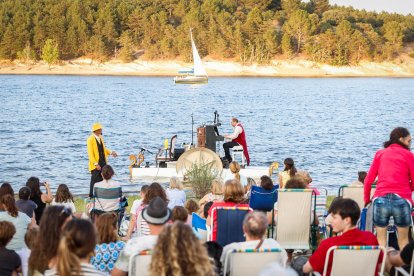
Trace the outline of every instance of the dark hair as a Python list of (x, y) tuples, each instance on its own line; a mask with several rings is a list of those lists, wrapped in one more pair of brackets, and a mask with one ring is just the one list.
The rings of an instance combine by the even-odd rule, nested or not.
[(260, 186), (266, 190), (272, 190), (273, 186), (273, 182), (271, 178), (269, 176), (265, 175), (264, 175), (259, 179), (261, 179)]
[(102, 169), (102, 174), (101, 172), (103, 179), (107, 180), (111, 179), (114, 174), (115, 174), (113, 168), (109, 165), (105, 165)]
[(31, 193), (31, 189), (29, 187), (26, 186), (22, 187), (19, 191), (19, 199), (24, 200), (29, 200)]
[(8, 194), (13, 196), (14, 198), (14, 191), (10, 183), (6, 182), (2, 184), (0, 188), (0, 199), (3, 196)]
[(140, 190), (140, 192), (144, 193), (144, 194), (148, 191), (149, 185), (143, 185)]
[(6, 221), (0, 221), (0, 247), (4, 247), (11, 241), (13, 237), (16, 232), (15, 226), (10, 222)]
[(386, 148), (393, 144), (397, 144), (407, 149), (409, 149), (409, 147), (408, 147), (402, 143), (399, 139), (402, 138), (404, 138), (410, 135), (408, 129), (401, 127), (395, 127), (390, 134), (390, 137), (388, 141), (384, 142), (384, 148)]
[(287, 181), (284, 187), (284, 188), (289, 189), (305, 189), (307, 186), (303, 179), (304, 178), (298, 177), (293, 177)]
[(184, 207), (180, 206), (175, 206), (172, 210), (172, 222), (178, 221), (182, 221), (182, 222), (186, 223), (188, 218), (188, 213), (186, 209)]
[(363, 171), (359, 171), (358, 174), (358, 181), (364, 183), (364, 181), (367, 175), (367, 172)]
[(36, 245), (36, 243), (39, 233), (39, 228), (37, 227), (33, 227), (28, 229), (24, 237), (24, 240), (26, 245), (29, 249), (33, 249)]
[(60, 184), (58, 187), (55, 198), (55, 202), (60, 203), (70, 202), (74, 202), (73, 196), (70, 191), (67, 185), (65, 184)]
[(147, 193), (146, 191), (143, 201), (142, 202), (142, 203), (147, 204), (154, 198), (158, 196), (159, 197), (167, 203), (169, 202), (166, 193), (164, 189), (159, 183), (155, 182), (148, 187)]
[(203, 212), (204, 218), (207, 218), (208, 217), (208, 213), (210, 209), (214, 202), (213, 201), (209, 201), (211, 202), (207, 202), (204, 206), (204, 208)]
[(36, 197), (40, 197), (42, 193), (40, 189), (40, 183), (39, 178), (35, 177), (30, 177), (27, 181), (25, 185), (31, 189), (31, 192), (30, 199), (32, 199)]
[(336, 214), (340, 215), (342, 219), (349, 217), (351, 218), (351, 224), (354, 226), (357, 222), (360, 216), (360, 209), (358, 205), (354, 200), (347, 198), (336, 198), (331, 204), (328, 213)]
[(61, 235), (61, 229), (63, 225), (66, 221), (72, 214), (70, 209), (63, 207), (65, 206), (56, 205), (54, 206), (50, 206), (45, 209), (40, 221), (39, 226), (39, 234), (37, 239), (36, 246), (32, 249), (29, 260), (29, 270), (33, 272), (37, 270), (38, 272), (43, 273), (48, 268), (48, 264), (51, 259), (56, 256), (57, 250)]
[(199, 206), (197, 202), (192, 199), (189, 199), (185, 204), (185, 208), (186, 208), (189, 214), (194, 213), (192, 212), (197, 212), (199, 210)]
[(284, 164), (285, 166), (284, 171), (288, 171), (289, 169), (289, 173), (291, 177), (295, 176), (295, 175), (297, 171), (296, 166), (295, 168), (294, 162), (292, 158), (287, 158), (284, 160)]
[(118, 217), (116, 213), (112, 212), (108, 212), (98, 216), (98, 217), (95, 223), (95, 224), (97, 231), (98, 242), (101, 243), (107, 243), (116, 242), (118, 239), (117, 231), (118, 227)]
[(7, 211), (9, 215), (10, 215), (13, 217), (17, 217), (18, 215), (18, 210), (15, 204), (15, 201), (14, 196), (12, 196), (8, 194), (6, 194), (0, 198), (0, 205), (2, 208), (4, 204), (5, 210), (3, 211)]

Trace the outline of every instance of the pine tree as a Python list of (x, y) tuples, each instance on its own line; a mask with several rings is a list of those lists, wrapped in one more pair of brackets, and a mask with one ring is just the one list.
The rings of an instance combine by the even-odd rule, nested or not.
[(44, 61), (48, 64), (49, 68), (49, 70), (51, 69), (51, 65), (57, 62), (59, 58), (59, 52), (57, 43), (52, 39), (47, 39), (42, 49), (42, 54), (41, 56)]
[(287, 57), (288, 57), (292, 56), (293, 52), (293, 47), (290, 35), (286, 33), (284, 33), (282, 37), (281, 47), (282, 49), (283, 54)]

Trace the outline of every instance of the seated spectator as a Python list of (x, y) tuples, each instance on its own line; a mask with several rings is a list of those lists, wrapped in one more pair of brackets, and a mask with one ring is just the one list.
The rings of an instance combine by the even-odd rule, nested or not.
[(126, 237), (127, 237), (128, 240), (134, 233), (136, 229), (136, 223), (137, 215), (138, 217), (137, 211), (140, 207), (142, 203), (146, 193), (149, 187), (148, 185), (144, 185), (141, 187), (140, 194), (140, 199), (135, 199), (130, 210), (130, 214), (131, 214)]
[(49, 268), (50, 268), (56, 264), (56, 257), (58, 245), (61, 237), (61, 229), (65, 223), (72, 219), (72, 215), (71, 210), (63, 206), (51, 206), (46, 208), (39, 225), (39, 233), (35, 245), (31, 250), (31, 253), (29, 259), (29, 272), (33, 273), (42, 274)]
[(8, 194), (13, 196), (14, 198), (14, 191), (10, 183), (4, 182), (6, 183), (3, 183), (0, 187), (0, 199), (3, 196)]
[(112, 212), (108, 213), (105, 213), (99, 216), (96, 221), (95, 225), (97, 230), (98, 243), (95, 249), (95, 255), (91, 258), (91, 262), (97, 270), (103, 272), (110, 273), (114, 267), (114, 265), (118, 258), (119, 254), (124, 247), (125, 243), (118, 240), (118, 219), (117, 214)]
[(215, 202), (207, 202), (204, 206), (203, 215), (202, 213), (202, 218), (206, 218), (205, 219), (208, 217), (208, 213), (211, 207), (214, 203)]
[(205, 195), (199, 202), (200, 210), (203, 210), (204, 206), (207, 202), (222, 201), (223, 199), (223, 183), (220, 181), (215, 179), (215, 180), (212, 181), (211, 190), (211, 192)]
[(186, 210), (187, 210), (188, 214), (187, 224), (192, 225), (192, 213), (197, 213), (200, 209), (199, 205), (198, 204), (195, 200), (191, 199), (190, 199), (186, 202), (185, 206)]
[(284, 169), (283, 171), (279, 173), (279, 187), (280, 189), (284, 189), (285, 187), (285, 185), (290, 178), (295, 176), (297, 171), (296, 166), (295, 168), (294, 162), (292, 158), (286, 158), (284, 161)]
[[(378, 245), (377, 238), (370, 232), (357, 230), (356, 224), (360, 216), (360, 209), (358, 205), (354, 200), (342, 198), (334, 201), (329, 208), (329, 212), (332, 216), (331, 226), (332, 226), (334, 232), (341, 233), (341, 235), (323, 240), (317, 250), (312, 255), (303, 267), (303, 272), (308, 273), (315, 271), (322, 274), (324, 269), (325, 260), (328, 249), (333, 246), (355, 246), (359, 245), (374, 246)], [(330, 256), (327, 275), (330, 275), (333, 256)]]
[[(156, 197), (160, 197), (164, 202), (168, 202), (167, 196), (165, 191), (163, 187), (158, 183), (154, 182), (149, 186), (141, 204), (136, 211), (135, 220), (135, 224), (136, 232), (136, 236), (150, 235), (150, 229), (147, 223), (143, 218), (142, 220), (142, 212), (149, 203), (150, 201)], [(126, 239), (126, 240), (130, 240), (131, 236), (127, 234)]]
[(363, 186), (364, 184), (365, 179), (367, 175), (367, 172), (365, 171), (358, 171), (358, 180), (351, 183), (350, 185), (353, 186)]
[(184, 207), (180, 206), (175, 206), (172, 210), (172, 219), (171, 217), (172, 222), (179, 221), (186, 223), (187, 223), (188, 217), (188, 213), (186, 209)]
[(149, 268), (151, 275), (185, 275), (214, 276), (214, 267), (210, 261), (206, 248), (201, 243), (193, 233), (191, 227), (180, 221), (178, 221), (173, 224), (165, 227), (160, 234), (154, 249), (151, 263)]
[(34, 218), (34, 212), (37, 207), (37, 206), (33, 201), (29, 199), (31, 194), (31, 191), (29, 187), (25, 186), (26, 187), (22, 187), (19, 191), (19, 198), (16, 202), (16, 206), (18, 210), (24, 213), (31, 218)]
[(31, 253), (31, 249), (35, 246), (37, 238), (38, 238), (39, 229), (37, 226), (27, 230), (24, 239), (26, 245), (27, 246), (16, 252), (19, 256), (21, 260), (22, 264), (22, 268), (23, 276), (27, 276), (28, 274), (28, 261)]
[(229, 165), (229, 170), (227, 173), (225, 170), (225, 176), (224, 174), (223, 181), (226, 182), (227, 180), (231, 180), (235, 179), (241, 183), (243, 187), (246, 187), (248, 184), (247, 179), (248, 178), (240, 174), (240, 172), (241, 168), (239, 163), (235, 161), (231, 161)]
[(6, 248), (8, 244), (12, 239), (16, 231), (15, 227), (11, 222), (5, 221), (0, 221), (0, 275), (17, 275), (17, 273), (21, 272), (21, 261), (18, 254), (14, 251)]
[(74, 199), (67, 185), (65, 184), (60, 184), (56, 192), (55, 198), (52, 200), (51, 205), (61, 205), (71, 209), (72, 213), (76, 213), (76, 208), (74, 203)]
[(413, 256), (414, 245), (414, 241), (412, 241), (404, 247), (403, 250), (399, 251), (391, 247), (387, 249), (386, 270), (388, 273), (389, 271), (389, 275), (398, 275), (396, 274), (395, 273), (395, 268), (393, 267), (401, 267), (409, 273), (410, 272), (411, 264)]
[[(245, 200), (244, 193), (244, 189), (240, 182), (235, 179), (227, 180), (224, 185), (223, 192), (224, 196), (223, 201), (215, 201), (209, 210), (206, 225), (210, 227), (211, 226), (211, 222), (212, 210), (216, 207), (248, 207), (248, 204), (241, 203)], [(212, 240), (216, 240), (217, 225), (216, 220), (217, 222), (217, 216), (214, 216), (214, 229), (212, 229)]]
[(89, 220), (79, 219), (74, 219), (65, 224), (62, 230), (62, 237), (60, 240), (56, 257), (56, 264), (50, 269), (45, 271), (44, 276), (71, 275), (106, 275), (108, 274), (96, 270), (94, 266), (90, 264), (90, 257), (93, 255), (96, 243), (96, 231), (94, 225)]
[[(11, 222), (14, 226), (16, 231), (14, 235), (12, 240), (7, 244), (7, 249), (14, 250), (19, 250), (25, 247), (24, 240), (24, 236), (32, 221), (25, 213), (19, 212), (15, 204), (15, 200), (13, 196), (8, 194), (0, 198), (0, 207), (2, 210), (0, 213), (0, 220)], [(34, 220), (33, 221), (33, 225), (35, 225)]]
[(184, 206), (186, 201), (186, 195), (184, 191), (183, 190), (183, 186), (180, 180), (176, 177), (172, 177), (171, 179), (170, 177), (170, 183), (169, 187), (166, 191), (167, 197), (169, 199), (168, 208), (172, 209), (176, 206)]
[[(157, 196), (151, 200), (147, 206), (143, 209), (142, 214), (143, 219), (147, 222), (150, 232), (150, 234), (145, 236), (140, 236), (132, 238), (127, 242), (124, 248), (121, 252), (113, 270), (112, 271), (111, 275), (116, 276), (127, 275), (129, 264), (130, 257), (134, 254), (138, 253), (145, 250), (152, 250), (157, 242), (158, 236), (161, 231), (166, 224), (170, 221), (172, 211), (168, 207), (167, 202), (162, 199), (163, 198)], [(149, 186), (150, 187), (146, 196), (150, 193), (151, 187), (154, 183)]]
[(260, 179), (260, 185), (263, 189), (268, 190), (272, 190), (274, 186), (273, 183), (272, 179), (268, 176), (267, 175), (263, 175)]
[[(102, 169), (101, 176), (102, 174), (103, 181), (94, 184), (94, 193), (95, 201), (93, 209), (101, 211), (106, 212), (116, 211), (120, 209), (120, 198), (122, 194), (122, 189), (120, 194), (115, 192), (112, 196), (113, 191), (117, 188), (121, 188), (120, 183), (112, 179), (113, 175), (115, 174), (113, 168), (109, 165), (105, 165)], [(95, 194), (97, 189), (105, 191), (112, 194), (111, 195), (107, 198), (100, 197)]]
[(35, 219), (37, 224), (39, 224), (44, 210), (46, 208), (46, 204), (51, 203), (53, 199), (53, 198), (49, 183), (47, 182), (42, 183), (46, 189), (46, 194), (41, 192), (40, 187), (40, 183), (39, 178), (35, 177), (31, 177), (26, 181), (26, 186), (30, 188), (31, 190), (30, 200), (31, 200), (38, 206), (35, 210)]
[[(264, 249), (281, 248), (278, 242), (274, 239), (270, 238), (264, 239), (268, 225), (268, 220), (266, 216), (263, 212), (255, 211), (246, 215), (243, 222), (243, 231), (246, 237), (246, 242), (238, 242), (229, 244), (224, 247), (221, 257), (221, 263), (224, 264), (226, 256), (228, 252), (234, 249)], [(282, 256), (281, 265), (285, 266), (288, 258), (286, 251), (282, 248)], [(229, 271), (226, 271), (225, 274)]]
[(296, 175), (302, 178), (306, 185), (306, 188), (311, 189), (313, 189), (315, 193), (317, 196), (321, 194), (320, 193), (319, 190), (311, 185), (312, 181), (313, 181), (309, 173), (310, 172), (308, 172), (304, 170), (299, 170)]

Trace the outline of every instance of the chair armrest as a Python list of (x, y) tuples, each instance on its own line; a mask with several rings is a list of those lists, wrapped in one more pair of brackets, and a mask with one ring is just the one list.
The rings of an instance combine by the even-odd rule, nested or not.
[(394, 267), (396, 271), (397, 271), (403, 275), (404, 276), (409, 276), (410, 274), (405, 270), (401, 267)]

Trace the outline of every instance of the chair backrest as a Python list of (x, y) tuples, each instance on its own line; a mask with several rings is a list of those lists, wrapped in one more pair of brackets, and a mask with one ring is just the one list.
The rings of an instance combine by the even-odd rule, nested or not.
[(385, 264), (386, 252), (384, 247), (378, 246), (334, 246), (329, 248), (326, 255), (323, 275), (329, 275), (328, 272), (329, 262), (332, 251), (333, 253), (332, 265), (331, 268), (330, 275), (338, 276), (353, 275), (375, 275), (378, 261), (381, 251), (383, 252), (383, 256), (381, 268), (379, 275), (383, 275)]
[[(286, 266), (282, 253), (282, 249), (278, 248), (273, 249), (255, 249), (239, 250), (235, 249), (228, 252), (225, 257), (224, 270), (223, 269), (224, 275), (239, 276), (253, 276), (257, 275), (264, 267), (270, 263), (277, 262), (284, 267)], [(229, 275), (226, 273), (230, 271)]]
[(276, 235), (276, 240), (278, 241), (282, 248), (291, 249), (309, 249), (310, 247), (309, 243), (310, 235), (312, 204), (312, 196), (314, 193), (312, 189), (280, 189), (278, 193), (278, 203)]
[[(344, 198), (349, 198), (355, 200), (358, 204), (361, 210), (364, 208), (364, 186), (362, 185), (342, 185), (339, 190), (338, 195), (343, 197)], [(376, 187), (373, 185), (371, 189), (371, 199), (375, 191)]]
[(206, 219), (202, 218), (196, 213), (193, 212), (192, 215), (192, 227), (194, 232), (198, 233), (198, 238), (199, 236), (200, 240), (205, 241), (207, 240), (207, 232)]
[[(106, 188), (94, 187), (94, 204), (93, 209), (98, 209), (106, 211), (108, 211), (108, 210), (104, 210), (104, 206), (106, 206), (108, 202), (111, 202), (111, 205), (116, 204), (113, 202), (117, 201), (118, 207), (117, 205), (117, 209), (121, 209), (120, 202), (120, 200), (122, 196), (122, 189), (121, 187), (113, 188)], [(109, 210), (110, 211), (115, 211), (113, 210)]]
[(150, 266), (152, 256), (151, 255), (151, 251), (143, 251), (130, 256), (128, 276), (148, 276), (150, 275), (149, 270), (149, 264)]
[[(235, 242), (240, 242), (245, 241), (243, 230), (243, 222), (245, 215), (249, 212), (253, 210), (248, 207), (216, 207), (212, 209), (211, 216), (211, 228), (213, 232), (214, 230), (214, 218), (217, 217), (217, 231), (215, 236), (215, 240), (223, 247), (228, 244)], [(214, 239), (214, 233), (213, 234), (213, 241)]]
[[(321, 191), (320, 195), (316, 195), (316, 201), (315, 212), (317, 216), (319, 219), (320, 224), (323, 223), (324, 218), (326, 215), (327, 193), (328, 195), (327, 189), (323, 188), (319, 188), (320, 193)], [(322, 190), (323, 192), (323, 193), (321, 192)]]
[(278, 195), (277, 191), (279, 187), (279, 185), (275, 185), (271, 190), (266, 190), (260, 186), (256, 186), (252, 185), (251, 188), (249, 205), (253, 210), (268, 211), (272, 211), (274, 207), (274, 203), (277, 202)]

